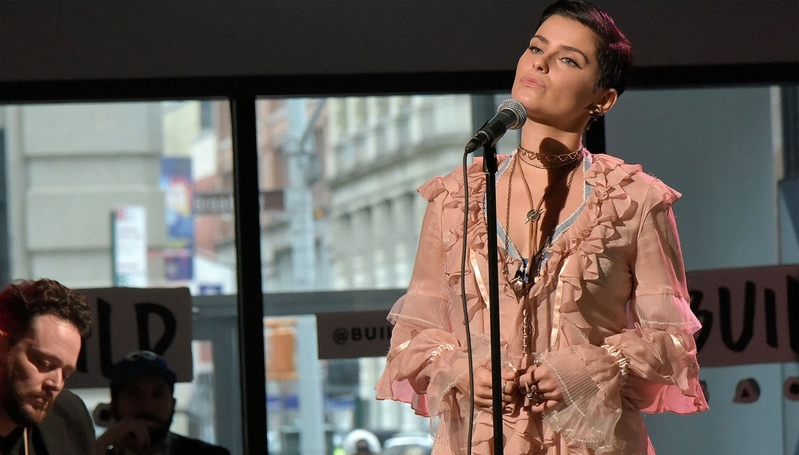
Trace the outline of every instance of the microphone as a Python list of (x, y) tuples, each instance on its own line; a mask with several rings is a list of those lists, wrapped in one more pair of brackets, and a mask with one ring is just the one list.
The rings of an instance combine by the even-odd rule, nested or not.
[(467, 153), (471, 153), (487, 144), (495, 145), (501, 137), (509, 130), (519, 129), (525, 122), (527, 118), (527, 114), (526, 109), (522, 103), (513, 99), (508, 99), (499, 104), (496, 115), (492, 119), (485, 123), (472, 139), (468, 143), (465, 148)]

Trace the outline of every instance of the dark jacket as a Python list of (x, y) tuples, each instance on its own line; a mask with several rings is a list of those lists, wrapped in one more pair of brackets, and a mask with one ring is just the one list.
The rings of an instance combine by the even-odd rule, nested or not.
[(185, 437), (180, 435), (176, 435), (177, 437), (172, 447), (172, 451), (173, 455), (230, 455), (230, 452), (226, 449), (222, 447), (206, 443), (202, 441)]
[[(80, 397), (65, 389), (58, 396), (53, 407), (44, 419), (34, 429), (32, 433), (34, 445), (37, 437), (41, 439), (47, 449), (47, 455), (86, 455), (94, 452), (94, 424), (88, 410)], [(42, 455), (37, 450), (36, 455)]]
[(31, 429), (31, 441), (33, 448), (31, 452), (37, 455), (85, 455), (93, 453), (95, 438), (93, 422), (84, 402), (76, 395), (65, 388), (57, 397), (52, 408), (41, 422)]

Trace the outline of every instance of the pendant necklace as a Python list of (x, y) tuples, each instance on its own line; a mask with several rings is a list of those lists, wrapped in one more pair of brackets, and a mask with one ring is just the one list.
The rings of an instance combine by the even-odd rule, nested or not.
[[(527, 150), (520, 146), (513, 158), (510, 172), (505, 224), (505, 243), (507, 248), (508, 244), (510, 224), (510, 209), (513, 178), (516, 166), (516, 157), (520, 158), (524, 162), (538, 168), (560, 167), (567, 165), (575, 165), (570, 171), (561, 175), (558, 179), (547, 187), (538, 203), (534, 205), (534, 200), (524, 172), (522, 172), (522, 180), (525, 186), (531, 208), (526, 215), (523, 224), (529, 224), (528, 235), (529, 242), (528, 258), (522, 258), (522, 263), (510, 283), (515, 295), (519, 299), (526, 296), (531, 288), (539, 279), (541, 266), (545, 252), (552, 240), (552, 232), (547, 236), (545, 241), (539, 245), (539, 232), (538, 225), (545, 210), (544, 203), (551, 190), (567, 175), (566, 192), (568, 194), (579, 163), (582, 159), (583, 146), (578, 151), (560, 155), (553, 155), (558, 162), (554, 165), (537, 165), (525, 159), (520, 155), (525, 154), (541, 161), (541, 156), (548, 156)], [(509, 277), (506, 263), (504, 272)], [(532, 251), (537, 247), (537, 251)]]

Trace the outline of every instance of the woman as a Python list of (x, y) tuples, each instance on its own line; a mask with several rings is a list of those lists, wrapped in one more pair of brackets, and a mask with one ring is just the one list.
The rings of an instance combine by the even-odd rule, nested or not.
[[(693, 334), (701, 326), (691, 312), (677, 233), (671, 205), (681, 195), (636, 167), (605, 155), (592, 155), (582, 147), (582, 134), (591, 122), (611, 109), (626, 86), (632, 61), (629, 43), (607, 14), (583, 1), (559, 1), (546, 9), (534, 37), (519, 60), (511, 96), (526, 106), (528, 115), (517, 151), (501, 160), (497, 178), (501, 343), (504, 354), (502, 378), (504, 454), (653, 454), (639, 411), (691, 413), (708, 409), (700, 387)], [(431, 415), (438, 426), (433, 454), (466, 453), (469, 418), (469, 380), (460, 286), (464, 279), (474, 355), (475, 423), (472, 449), (475, 454), (492, 454), (486, 223), (484, 207), (485, 181), (480, 161), (468, 167), (469, 205), (468, 255), (465, 276), (460, 271), (464, 195), (461, 170), (426, 183), (419, 191), (429, 201), (409, 292), (396, 303), (389, 317), (395, 324), (386, 369), (377, 386), (378, 398), (409, 402), (419, 415)]]

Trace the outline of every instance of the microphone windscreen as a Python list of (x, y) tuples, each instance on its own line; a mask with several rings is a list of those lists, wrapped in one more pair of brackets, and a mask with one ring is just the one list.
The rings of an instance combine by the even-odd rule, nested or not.
[(501, 112), (504, 110), (512, 117), (513, 123), (507, 125), (507, 129), (514, 130), (522, 127), (527, 118), (527, 114), (525, 106), (519, 101), (512, 99), (507, 99), (499, 104), (497, 112)]

